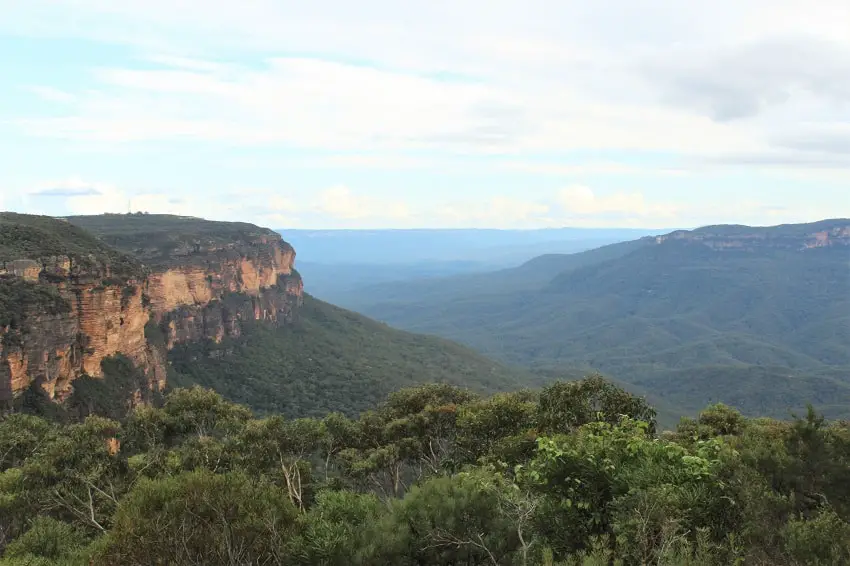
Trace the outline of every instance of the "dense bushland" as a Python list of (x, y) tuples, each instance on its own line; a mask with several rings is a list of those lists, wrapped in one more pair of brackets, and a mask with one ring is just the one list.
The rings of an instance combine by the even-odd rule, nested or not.
[(33, 415), (15, 414), (0, 422), (0, 543), (4, 565), (294, 564), (299, 565), (470, 565), (619, 564), (623, 565), (848, 564), (850, 555), (850, 424), (825, 421), (813, 410), (794, 420), (748, 419), (722, 404), (706, 408), (696, 419), (684, 419), (675, 431), (656, 433), (652, 407), (599, 377), (555, 383), (537, 393), (521, 391), (482, 398), (449, 384), (426, 385), (394, 392), (379, 406), (354, 420), (335, 412), (320, 418), (254, 418), (250, 411), (200, 387), (171, 391), (161, 408), (139, 407), (121, 422), (91, 415), (78, 424), (60, 427)]

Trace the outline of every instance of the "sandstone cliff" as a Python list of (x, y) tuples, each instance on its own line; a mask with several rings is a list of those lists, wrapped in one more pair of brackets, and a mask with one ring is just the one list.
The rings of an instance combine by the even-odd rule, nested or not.
[[(241, 320), (256, 319), (281, 324), (294, 320), (302, 299), (303, 284), (294, 268), (295, 251), (276, 234), (265, 232), (235, 242), (197, 241), (188, 255), (144, 266), (128, 256), (107, 256), (102, 254), (14, 257), (14, 253), (31, 253), (39, 234), (31, 235), (24, 228), (32, 228), (25, 217), (14, 215), (14, 226), (6, 215), (0, 228), (10, 235), (4, 242), (23, 241), (26, 245), (0, 247), (0, 402), (7, 402), (35, 383), (52, 399), (63, 400), (72, 392), (73, 381), (82, 375), (102, 377), (101, 362), (112, 355), (123, 354), (145, 372), (151, 390), (163, 389), (166, 379), (165, 350), (180, 342), (208, 339), (216, 341), (239, 334)], [(153, 340), (154, 335), (164, 336), (164, 340)]]
[(655, 243), (660, 244), (671, 241), (679, 241), (701, 244), (718, 251), (731, 250), (750, 251), (761, 248), (768, 248), (792, 250), (803, 250), (815, 248), (842, 247), (850, 247), (850, 220), (828, 220), (816, 223), (765, 228), (756, 228), (744, 226), (718, 226), (702, 228), (690, 231), (682, 230), (655, 237)]

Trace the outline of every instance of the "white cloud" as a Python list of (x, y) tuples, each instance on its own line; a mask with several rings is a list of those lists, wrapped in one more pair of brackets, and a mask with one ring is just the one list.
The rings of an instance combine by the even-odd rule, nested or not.
[(556, 196), (556, 200), (567, 218), (582, 217), (604, 217), (608, 216), (621, 217), (625, 219), (639, 219), (650, 218), (654, 220), (666, 219), (667, 221), (675, 219), (680, 210), (676, 205), (668, 203), (651, 203), (646, 200), (643, 194), (636, 192), (616, 192), (608, 195), (600, 196), (595, 194), (589, 187), (577, 185), (560, 189)]
[(216, 65), (147, 70), (107, 69), (98, 70), (99, 89), (81, 93), (73, 113), (59, 118), (23, 118), (18, 124), (32, 135), (78, 140), (117, 142), (187, 139), (247, 144), (284, 143), (304, 148), (375, 149), (424, 148), (458, 152), (548, 151), (590, 148), (679, 150), (700, 153), (724, 150), (757, 150), (764, 147), (749, 131), (734, 124), (719, 124), (681, 110), (607, 103), (593, 100), (570, 88), (553, 87), (542, 93), (496, 83), (449, 81), (315, 59), (275, 58), (260, 69), (229, 65), (220, 69)]
[(356, 154), (354, 155), (337, 155), (320, 158), (299, 160), (299, 164), (303, 166), (343, 168), (365, 168), (388, 169), (404, 169), (425, 167), (435, 165), (434, 161), (428, 159), (388, 154)]
[[(24, 211), (54, 214), (31, 200), (37, 198), (55, 200), (64, 214), (89, 214), (134, 212), (138, 211), (196, 216), (217, 220), (242, 220), (273, 228), (319, 228), (366, 227), (381, 228), (462, 227), (527, 229), (549, 227), (653, 227), (657, 228), (692, 227), (717, 223), (742, 223), (760, 225), (801, 222), (838, 215), (832, 206), (813, 203), (797, 206), (759, 202), (745, 198), (720, 203), (715, 200), (660, 200), (648, 198), (642, 191), (604, 191), (576, 185), (555, 189), (536, 198), (520, 198), (499, 194), (487, 199), (433, 203), (379, 198), (368, 191), (357, 191), (342, 185), (330, 187), (307, 196), (305, 191), (283, 192), (268, 188), (241, 188), (212, 200), (199, 194), (182, 198), (148, 189), (128, 190), (108, 183), (92, 182), (74, 177), (65, 180), (42, 183), (20, 192), (30, 199), (30, 206), (15, 207)], [(0, 206), (4, 195), (0, 192)]]
[[(806, 207), (803, 192), (818, 190), (818, 202), (837, 201), (850, 170), (846, 126), (850, 121), (850, 4), (845, 0), (818, 0), (816, 8), (802, 0), (721, 0), (707, 4), (674, 0), (568, 0), (413, 2), (319, 0), (297, 4), (292, 0), (72, 0), (0, 0), (0, 34), (37, 38), (86, 38), (110, 55), (86, 61), (88, 50), (66, 53), (75, 74), (43, 72), (34, 87), (30, 70), (12, 86), (52, 103), (3, 107), (4, 140), (23, 158), (14, 182), (46, 173), (25, 171), (31, 161), (62, 175), (69, 166), (96, 176), (107, 151), (126, 182), (149, 184), (150, 188), (48, 185), (29, 200), (67, 197), (75, 210), (125, 210), (128, 204), (230, 219), (251, 218), (267, 223), (365, 225), (423, 225), (428, 221), (504, 225), (610, 222), (664, 223), (674, 209), (679, 222), (758, 221), (783, 215), (835, 213), (826, 206)], [(177, 167), (203, 167), (207, 156), (214, 165), (197, 172), (207, 192), (219, 192), (249, 184), (267, 185), (280, 179), (317, 190), (308, 197), (262, 189), (230, 198), (172, 198), (167, 186)], [(733, 205), (712, 206), (711, 183), (764, 195), (775, 177), (783, 188), (780, 208), (750, 205), (742, 218)], [(492, 190), (478, 202), (448, 202), (420, 188), (388, 190), (401, 169), (418, 171), (415, 185), (456, 186), (459, 195), (470, 178), (479, 192), (493, 179)], [(183, 151), (173, 141), (193, 148), (157, 169), (141, 161), (158, 152)], [(532, 175), (560, 177), (547, 197), (525, 197), (525, 184), (539, 188), (543, 180)], [(652, 197), (670, 189), (669, 176), (687, 175), (691, 192)], [(33, 144), (50, 156), (41, 161), (26, 158)], [(24, 134), (54, 141), (17, 144)], [(553, 189), (573, 182), (586, 183), (591, 189)], [(6, 206), (17, 205), (20, 195), (6, 194)], [(613, 194), (607, 187), (633, 187)]]
[(543, 162), (519, 161), (504, 161), (499, 164), (500, 168), (510, 171), (561, 176), (604, 175), (625, 175), (632, 176), (639, 175), (662, 176), (687, 176), (692, 172), (689, 168), (642, 166), (638, 166), (615, 162), (590, 162), (579, 164), (563, 164)]
[(502, 196), (498, 196), (481, 202), (461, 202), (451, 203), (438, 208), (435, 216), (438, 222), (446, 226), (455, 227), (467, 226), (472, 227), (525, 227), (543, 222), (551, 207), (547, 203), (531, 201)]
[[(107, 2), (100, 0), (0, 2), (5, 12), (0, 28), (14, 34), (87, 38), (160, 50), (142, 58), (152, 66), (141, 70), (137, 64), (98, 69), (96, 84), (74, 93), (73, 111), (62, 117), (24, 116), (18, 124), (34, 135), (76, 140), (115, 142), (186, 139), (239, 144), (285, 144), (298, 147), (359, 149), (425, 148), (451, 152), (549, 152), (582, 149), (649, 150), (699, 155), (760, 154), (770, 149), (774, 139), (791, 138), (806, 121), (828, 129), (829, 123), (850, 119), (850, 38), (843, 23), (850, 19), (850, 5), (844, 0), (820, 0), (816, 11), (804, 0), (749, 0), (745, 11), (734, 0), (719, 0), (708, 5), (670, 0), (606, 0), (592, 5), (578, 0), (514, 2), (406, 3), (366, 0), (353, 6), (337, 0), (321, 0), (305, 5), (286, 1), (162, 0)], [(349, 158), (347, 166), (400, 167), (385, 157)], [(284, 53), (310, 53), (312, 58), (273, 57)], [(332, 63), (332, 59), (364, 62), (369, 65)]]
[[(228, 219), (228, 206), (215, 199), (196, 197), (183, 198), (170, 193), (147, 190), (130, 190), (108, 183), (87, 181), (78, 177), (69, 178), (41, 183), (22, 191), (24, 200), (23, 209), (33, 213), (42, 213), (46, 210), (61, 210), (63, 215), (83, 215), (109, 213), (142, 212), (200, 216), (219, 219)], [(49, 199), (53, 203), (48, 203), (45, 199)]]
[(410, 211), (408, 205), (400, 201), (387, 201), (354, 194), (347, 186), (335, 186), (324, 191), (320, 194), (318, 202), (315, 207), (317, 211), (335, 220), (357, 220), (369, 218), (390, 219), (399, 220), (410, 216)]
[(28, 90), (42, 99), (50, 102), (63, 103), (69, 103), (75, 101), (75, 96), (65, 91), (55, 88), (47, 86), (29, 86)]

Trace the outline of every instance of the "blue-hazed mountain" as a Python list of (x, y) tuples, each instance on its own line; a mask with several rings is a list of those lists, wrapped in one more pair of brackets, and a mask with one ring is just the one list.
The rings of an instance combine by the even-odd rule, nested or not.
[(648, 230), (559, 228), (535, 230), (435, 229), (384, 230), (280, 230), (281, 234), (297, 248), (305, 259), (299, 262), (299, 269), (309, 283), (309, 291), (318, 297), (343, 306), (355, 306), (363, 301), (362, 292), (364, 288), (383, 283), (411, 282), (416, 280), (488, 272), (517, 266), (540, 254), (562, 254), (579, 252), (654, 233)]
[(385, 285), (363, 290), (357, 310), (405, 329), (436, 334), (460, 341), (503, 361), (542, 368), (561, 367), (597, 369), (620, 380), (637, 385), (678, 407), (691, 411), (712, 401), (725, 401), (751, 413), (785, 416), (810, 400), (830, 414), (850, 416), (850, 220), (842, 219), (805, 224), (758, 228), (743, 226), (713, 226), (616, 244), (578, 254), (541, 256), (516, 269), (395, 286)]

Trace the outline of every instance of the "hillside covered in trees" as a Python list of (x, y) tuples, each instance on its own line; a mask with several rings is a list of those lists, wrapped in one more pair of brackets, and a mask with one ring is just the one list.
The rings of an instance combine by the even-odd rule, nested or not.
[(171, 391), (161, 408), (139, 407), (121, 421), (92, 416), (77, 424), (61, 427), (31, 415), (17, 414), (0, 421), (0, 562), (4, 566), (63, 565), (336, 565), (457, 566), (630, 565), (700, 566), (737, 564), (782, 566), (847, 564), (850, 559), (850, 429), (846, 422), (826, 422), (813, 410), (791, 422), (748, 418), (723, 405), (707, 407), (696, 420), (683, 419), (676, 431), (657, 435), (652, 408), (597, 376), (582, 381), (554, 383), (537, 394), (524, 391), (481, 397), (451, 385), (428, 385), (396, 391), (377, 407), (352, 420), (336, 412), (317, 418), (254, 417), (250, 411), (200, 387)]
[(296, 323), (278, 328), (259, 322), (245, 324), (241, 336), (216, 343), (210, 341), (178, 345), (169, 353), (171, 386), (199, 385), (212, 388), (230, 400), (244, 404), (261, 413), (282, 413), (289, 417), (316, 416), (337, 410), (352, 417), (376, 405), (393, 390), (426, 382), (443, 382), (466, 387), (481, 394), (514, 389), (519, 386), (538, 387), (549, 378), (504, 365), (460, 345), (441, 338), (404, 332), (306, 295)]
[(713, 226), (612, 245), (577, 254), (541, 256), (518, 268), (492, 273), (367, 288), (346, 306), (397, 327), (456, 340), (503, 362), (534, 368), (570, 368), (583, 372), (595, 371), (639, 387), (687, 414), (719, 400), (752, 415), (787, 416), (789, 410), (803, 410), (807, 401), (817, 404), (829, 417), (850, 418), (850, 220), (838, 219), (806, 224), (758, 228), (742, 226)]

